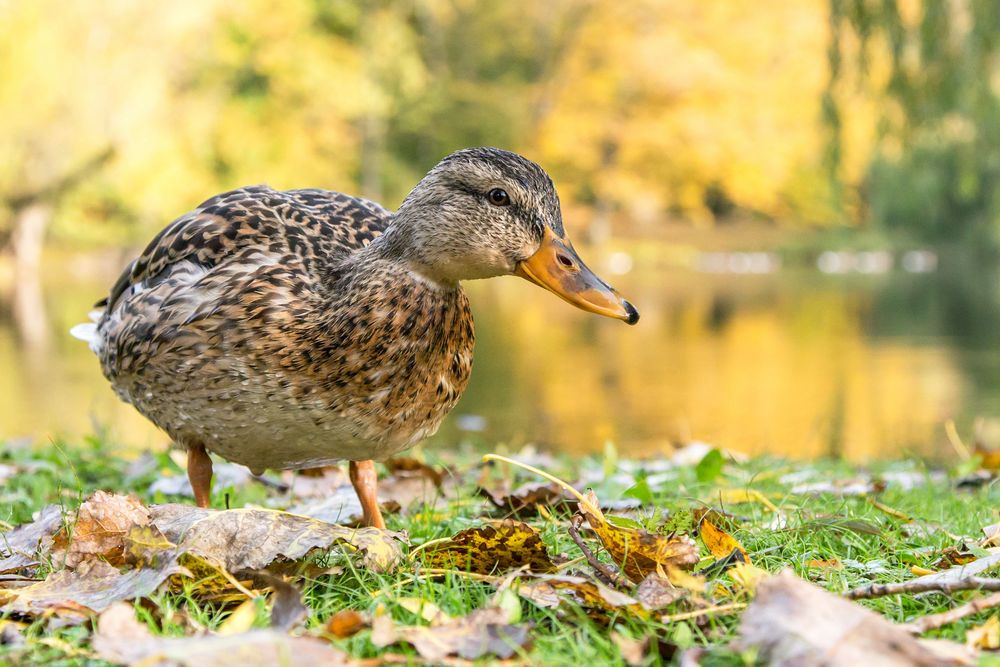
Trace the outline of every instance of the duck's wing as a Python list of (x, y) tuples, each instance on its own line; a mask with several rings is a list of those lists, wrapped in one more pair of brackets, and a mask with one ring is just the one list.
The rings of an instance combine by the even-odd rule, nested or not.
[(289, 254), (298, 255), (306, 266), (335, 259), (364, 247), (392, 223), (392, 213), (372, 201), (321, 189), (276, 191), (266, 186), (252, 186), (217, 195), (170, 224), (155, 236), (138, 258), (127, 266), (112, 288), (108, 297), (96, 304), (96, 308), (111, 311), (124, 294), (151, 288), (168, 277), (176, 278), (179, 271), (202, 276), (215, 267), (236, 257), (247, 265), (273, 263), (274, 258)]

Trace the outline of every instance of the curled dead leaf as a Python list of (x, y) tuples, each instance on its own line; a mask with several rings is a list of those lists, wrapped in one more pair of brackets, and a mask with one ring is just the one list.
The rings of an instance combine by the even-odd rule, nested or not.
[(491, 502), (496, 509), (522, 514), (535, 511), (538, 505), (547, 506), (563, 497), (562, 491), (557, 485), (543, 482), (525, 484), (507, 493), (478, 486), (477, 492)]
[(124, 563), (126, 553), (127, 537), (133, 527), (150, 525), (149, 511), (136, 497), (97, 491), (82, 503), (71, 531), (63, 531), (55, 537), (55, 547), (65, 551), (65, 565), (73, 569), (86, 560), (99, 558), (117, 566)]
[(359, 554), (364, 565), (376, 571), (390, 571), (401, 559), (402, 535), (373, 528), (351, 529), (310, 518), (273, 510), (259, 509), (210, 510), (183, 505), (169, 504), (150, 507), (153, 523), (166, 537), (184, 550), (221, 565), (228, 572), (263, 569), (278, 559), (297, 560), (314, 549), (326, 549), (336, 545), (343, 545)]
[(827, 592), (787, 571), (762, 581), (755, 600), (743, 614), (738, 645), (741, 650), (756, 646), (765, 662), (775, 667), (853, 667), (857, 665), (877, 665), (888, 667), (934, 666), (968, 664), (944, 658), (935, 650), (917, 640), (902, 628), (894, 625), (878, 614), (862, 606)]
[(188, 570), (179, 564), (176, 553), (162, 559), (159, 566), (127, 570), (123, 573), (103, 560), (89, 560), (82, 563), (74, 570), (64, 570), (53, 573), (44, 581), (16, 590), (0, 591), (0, 602), (6, 601), (1, 611), (31, 615), (54, 613), (72, 621), (83, 621), (90, 612), (100, 612), (118, 601), (148, 596), (174, 574), (188, 574)]
[(628, 578), (637, 583), (652, 573), (670, 568), (691, 569), (699, 560), (697, 548), (693, 541), (685, 535), (657, 535), (641, 529), (618, 526), (608, 521), (600, 508), (596, 497), (591, 490), (585, 496), (588, 502), (580, 504), (580, 510), (615, 562)]
[(145, 626), (137, 621), (132, 606), (120, 602), (101, 614), (93, 641), (94, 649), (100, 657), (111, 662), (129, 665), (143, 665), (166, 664), (184, 667), (202, 667), (209, 665), (220, 667), (270, 667), (277, 664), (286, 667), (303, 667), (315, 665), (346, 665), (351, 663), (347, 656), (323, 641), (307, 637), (294, 637), (272, 630), (254, 630), (230, 636), (206, 635), (183, 638), (154, 637)]
[(445, 542), (433, 544), (422, 551), (420, 557), (424, 565), (429, 568), (454, 569), (482, 574), (496, 574), (519, 568), (527, 568), (531, 571), (543, 573), (555, 571), (555, 567), (538, 532), (528, 524), (512, 520), (494, 522), (461, 531)]
[(523, 598), (542, 608), (558, 608), (567, 603), (574, 604), (584, 609), (592, 617), (606, 617), (618, 611), (627, 610), (631, 613), (642, 615), (642, 609), (636, 599), (592, 580), (577, 576), (555, 575), (535, 575), (533, 576), (519, 576), (509, 583), (510, 588)]
[(37, 558), (51, 550), (54, 536), (63, 525), (63, 511), (58, 505), (48, 505), (38, 512), (37, 517), (33, 522), (19, 526), (8, 532), (0, 533), (0, 574), (12, 573), (37, 564)]
[(434, 626), (397, 626), (388, 615), (377, 616), (373, 622), (372, 642), (379, 648), (400, 642), (410, 643), (424, 659), (432, 661), (440, 660), (453, 655), (470, 661), (492, 655), (502, 659), (510, 658), (530, 642), (529, 626), (513, 624), (509, 611), (499, 607), (489, 607), (475, 610), (467, 616), (453, 619)]

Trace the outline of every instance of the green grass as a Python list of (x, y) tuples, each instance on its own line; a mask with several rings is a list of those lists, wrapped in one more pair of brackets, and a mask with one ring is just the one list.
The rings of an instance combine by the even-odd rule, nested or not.
[[(919, 461), (886, 462), (863, 469), (841, 462), (796, 463), (771, 459), (757, 459), (744, 463), (727, 462), (719, 472), (710, 465), (678, 468), (667, 476), (652, 474), (648, 480), (607, 478), (593, 487), (603, 501), (635, 495), (647, 501), (631, 518), (653, 531), (667, 521), (683, 527), (693, 509), (710, 506), (737, 516), (729, 528), (758, 566), (773, 573), (791, 567), (797, 574), (837, 593), (869, 583), (903, 581), (914, 577), (911, 567), (935, 568), (942, 549), (981, 538), (981, 527), (999, 521), (1000, 485), (995, 481), (967, 490), (956, 488), (957, 471), (935, 476)], [(108, 445), (95, 439), (84, 443), (52, 444), (37, 448), (0, 447), (0, 463), (19, 467), (0, 487), (0, 530), (30, 521), (32, 513), (50, 502), (74, 509), (94, 490), (132, 491), (148, 503), (179, 499), (147, 496), (146, 489), (162, 473), (181, 474), (175, 463), (164, 453), (140, 471)], [(738, 665), (750, 658), (733, 654), (724, 647), (735, 637), (740, 615), (725, 615), (669, 624), (624, 614), (600, 621), (567, 604), (556, 612), (521, 600), (521, 621), (533, 624), (533, 643), (523, 656), (531, 664), (624, 664), (610, 631), (637, 637), (653, 636), (670, 645), (711, 647), (704, 665)], [(337, 570), (304, 578), (302, 585), (311, 612), (310, 627), (322, 626), (331, 615), (346, 608), (368, 613), (385, 607), (397, 622), (412, 624), (420, 621), (395, 601), (402, 597), (428, 599), (450, 614), (461, 616), (489, 603), (494, 587), (459, 575), (436, 579), (414, 576), (411, 567), (387, 576), (357, 569), (335, 552), (314, 558), (312, 564)], [(478, 524), (488, 509), (473, 492), (479, 461), (468, 453), (449, 463), (466, 472), (458, 500), (406, 516), (388, 515), (389, 528), (407, 531), (414, 546)], [(0, 664), (103, 665), (90, 652), (91, 629), (88, 625), (51, 630), (38, 620), (24, 629), (28, 644), (18, 649), (0, 645)], [(203, 601), (191, 585), (178, 592), (158, 593), (150, 603), (135, 602), (140, 617), (158, 634), (180, 636), (191, 633), (191, 624), (213, 629), (225, 620), (232, 607)], [(912, 525), (879, 509), (865, 497), (791, 493), (792, 483), (781, 479), (791, 472), (815, 482), (907, 473), (923, 482), (909, 489), (890, 483), (877, 500), (915, 519)], [(953, 595), (893, 596), (863, 602), (893, 621), (904, 622), (926, 614), (943, 611), (974, 595), (965, 593)], [(565, 530), (565, 521), (527, 520), (540, 530), (551, 554), (581, 555)], [(773, 527), (774, 515), (760, 503), (719, 504), (719, 490), (750, 489), (761, 492), (785, 512), (785, 527)], [(335, 644), (357, 658), (374, 658), (385, 652), (417, 656), (409, 646), (376, 649), (367, 630)], [(273, 492), (257, 484), (234, 489), (215, 489), (217, 507), (264, 503)], [(558, 460), (551, 472), (571, 481), (583, 470), (615, 470), (615, 456)], [(930, 634), (963, 641), (966, 630), (986, 620), (987, 614), (971, 617)], [(809, 567), (808, 561), (840, 560), (842, 568)], [(257, 623), (266, 628), (269, 611), (260, 604)], [(713, 576), (718, 584), (734, 588), (722, 572)], [(428, 463), (441, 462), (441, 452), (427, 451)], [(647, 664), (671, 664), (670, 659), (652, 656)], [(535, 481), (526, 473), (516, 472), (517, 481)]]

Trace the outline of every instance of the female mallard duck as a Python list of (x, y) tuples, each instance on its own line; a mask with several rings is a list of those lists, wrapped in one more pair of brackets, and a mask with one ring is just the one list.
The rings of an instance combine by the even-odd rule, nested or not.
[(213, 452), (253, 470), (303, 468), (349, 459), (351, 476), (369, 525), (385, 527), (377, 504), (375, 464), (433, 434), (465, 389), (471, 369), (474, 338), (472, 315), (459, 281), (516, 274), (547, 289), (580, 308), (635, 324), (638, 311), (585, 266), (565, 236), (558, 197), (550, 178), (538, 165), (516, 154), (491, 148), (461, 150), (445, 158), (418, 183), (395, 214), (370, 201), (320, 189), (284, 191), (258, 185), (220, 194), (168, 225), (126, 269), (99, 306), (95, 324), (77, 326), (73, 333), (90, 343), (115, 391), (188, 451), (188, 474), (199, 506), (209, 505)]

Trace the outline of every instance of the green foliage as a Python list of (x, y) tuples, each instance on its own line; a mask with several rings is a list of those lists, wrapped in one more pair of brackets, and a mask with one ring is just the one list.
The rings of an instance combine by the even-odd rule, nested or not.
[(836, 162), (840, 154), (840, 114), (845, 113), (845, 94), (837, 90), (846, 64), (854, 67), (860, 86), (875, 98), (883, 111), (876, 151), (864, 181), (862, 199), (870, 209), (869, 218), (891, 230), (906, 230), (924, 241), (939, 244), (962, 241), (971, 246), (999, 248), (996, 226), (1000, 218), (1000, 161), (992, 148), (1000, 139), (1000, 100), (995, 87), (995, 64), (1000, 52), (996, 29), (1000, 6), (995, 0), (963, 0), (959, 2), (872, 3), (861, 0), (833, 0), (831, 13), (832, 45), (828, 58), (832, 74), (827, 94), (832, 107), (825, 117), (832, 136), (828, 152)]

